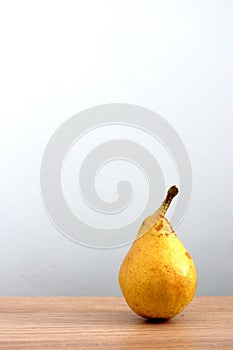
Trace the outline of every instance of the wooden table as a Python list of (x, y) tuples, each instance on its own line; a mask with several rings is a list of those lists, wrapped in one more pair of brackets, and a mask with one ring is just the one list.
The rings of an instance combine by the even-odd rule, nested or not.
[(159, 349), (163, 350), (170, 349), (183, 349), (187, 350), (194, 349), (202, 350), (207, 349), (233, 349), (233, 297), (196, 297), (193, 301), (181, 314), (170, 320), (162, 323), (150, 322), (139, 317), (130, 310), (123, 299), (119, 297), (21, 297), (0, 297), (0, 350), (29, 350), (37, 349), (41, 350), (78, 349), (82, 350), (99, 349), (103, 350), (140, 349), (144, 350), (153, 349)]

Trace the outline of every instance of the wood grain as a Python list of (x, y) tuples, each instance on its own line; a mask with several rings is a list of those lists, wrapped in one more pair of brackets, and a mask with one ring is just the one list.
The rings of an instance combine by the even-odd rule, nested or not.
[(71, 350), (75, 349), (86, 350), (94, 349), (109, 350), (144, 349), (142, 350), (157, 349), (165, 350), (169, 349), (178, 350), (201, 349), (233, 349), (233, 297), (196, 297), (193, 301), (181, 314), (166, 322), (160, 323), (149, 322), (134, 314), (128, 307), (123, 299), (119, 297), (21, 297), (15, 298), (3, 296), (0, 300), (0, 350), (21, 350), (46, 349), (53, 350), (66, 349)]

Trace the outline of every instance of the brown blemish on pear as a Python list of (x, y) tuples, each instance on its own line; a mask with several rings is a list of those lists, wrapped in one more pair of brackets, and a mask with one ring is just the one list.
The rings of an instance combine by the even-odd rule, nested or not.
[(186, 251), (185, 255), (190, 259), (192, 259), (192, 258), (188, 251)]
[(163, 224), (162, 221), (159, 225), (159, 226), (156, 227), (156, 230), (159, 231), (163, 228)]

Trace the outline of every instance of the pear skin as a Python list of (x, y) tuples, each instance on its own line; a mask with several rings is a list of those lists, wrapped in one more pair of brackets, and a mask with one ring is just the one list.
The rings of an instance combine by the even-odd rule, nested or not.
[(119, 284), (126, 301), (131, 309), (139, 315), (145, 318), (170, 319), (180, 313), (192, 300), (196, 292), (197, 278), (196, 270), (193, 259), (190, 254), (178, 238), (169, 222), (164, 216), (169, 206), (172, 199), (178, 192), (177, 187), (171, 186), (164, 201), (158, 210), (153, 214), (144, 220), (140, 228), (137, 236), (125, 258), (121, 266), (119, 273)]

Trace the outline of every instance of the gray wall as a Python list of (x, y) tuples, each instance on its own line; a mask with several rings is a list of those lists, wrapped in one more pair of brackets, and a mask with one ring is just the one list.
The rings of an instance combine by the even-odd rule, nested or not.
[(192, 163), (193, 175), (193, 190), (191, 203), (184, 219), (177, 229), (177, 233), (192, 254), (197, 266), (199, 278), (198, 295), (222, 295), (233, 294), (233, 188), (232, 184), (233, 114), (232, 84), (233, 78), (233, 4), (231, 0), (193, 1), (152, 1), (40, 1), (12, 1), (3, 3), (0, 16), (1, 38), (0, 92), (1, 96), (0, 113), (1, 122), (0, 135), (1, 190), (0, 211), (1, 215), (0, 226), (1, 241), (0, 248), (0, 295), (120, 295), (117, 276), (120, 264), (129, 247), (105, 250), (86, 248), (67, 239), (51, 224), (42, 204), (40, 192), (40, 166), (43, 153), (49, 139), (56, 129), (71, 116), (84, 109), (96, 105), (113, 102), (121, 102), (141, 105), (155, 111), (166, 119), (177, 131), (184, 143)]

